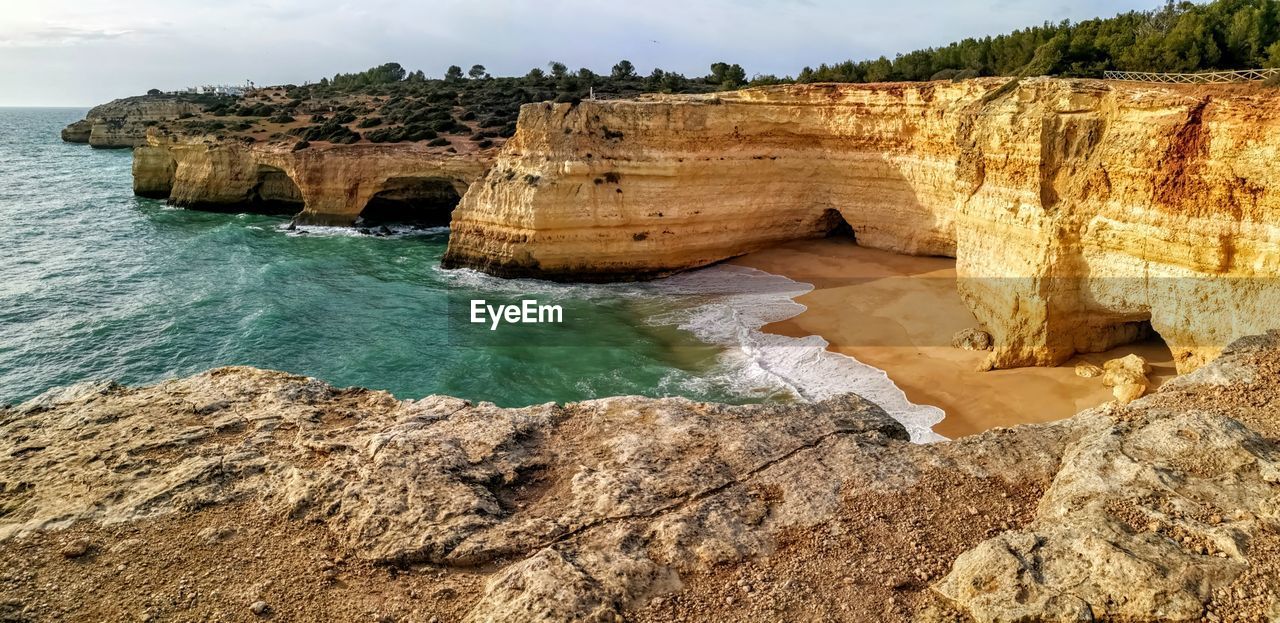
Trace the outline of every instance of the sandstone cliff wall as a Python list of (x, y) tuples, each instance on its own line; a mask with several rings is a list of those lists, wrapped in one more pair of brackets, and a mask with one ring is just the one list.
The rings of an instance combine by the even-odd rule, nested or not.
[(72, 123), (61, 131), (62, 140), (77, 143), (85, 143), (98, 148), (130, 148), (145, 144), (148, 128), (158, 122), (174, 120), (185, 114), (199, 113), (203, 108), (200, 104), (165, 96), (137, 96), (116, 100), (90, 109), (83, 120)]
[(426, 153), (425, 148), (415, 144), (367, 145), (316, 145), (294, 152), (286, 145), (192, 140), (174, 140), (161, 136), (151, 136), (148, 143), (135, 149), (133, 168), (135, 194), (168, 199), (175, 205), (212, 210), (240, 209), (255, 204), (273, 204), (270, 211), (295, 213), (300, 224), (351, 225), (378, 192), (401, 192), (407, 180), (434, 180), (451, 187), (460, 197), (472, 182), (483, 175), (489, 163), (483, 155), (440, 156)]
[(1098, 351), (1134, 338), (1151, 326), (1169, 343), (1183, 372), (1201, 364), (1234, 338), (1272, 328), (1280, 295), (1271, 280), (1280, 270), (1280, 198), (1272, 165), (1280, 149), (1280, 95), (1235, 90), (1214, 92), (1050, 79), (1026, 80), (1004, 95), (994, 92), (1003, 82), (993, 79), (951, 83), (876, 85), (797, 85), (704, 96), (658, 96), (639, 100), (526, 105), (517, 133), (455, 212), (446, 266), (474, 266), (497, 274), (592, 280), (653, 276), (708, 264), (784, 240), (823, 235), (843, 218), (863, 245), (906, 253), (956, 256), (960, 291), (997, 343), (989, 364), (995, 367), (1057, 364), (1076, 352)]

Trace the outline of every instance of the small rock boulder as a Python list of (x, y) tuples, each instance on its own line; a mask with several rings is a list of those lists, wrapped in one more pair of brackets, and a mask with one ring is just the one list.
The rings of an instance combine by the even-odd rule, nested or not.
[(992, 336), (985, 331), (975, 328), (967, 328), (956, 333), (953, 337), (952, 346), (956, 348), (972, 351), (985, 351), (990, 350), (993, 346)]
[(1104, 371), (1103, 368), (1093, 363), (1083, 361), (1075, 365), (1075, 374), (1080, 377), (1085, 378), (1094, 378), (1103, 375)]
[(270, 611), (270, 606), (265, 601), (259, 600), (254, 602), (250, 605), (250, 609), (253, 614), (259, 616), (264, 616)]
[(1112, 392), (1117, 402), (1122, 405), (1126, 405), (1144, 395), (1147, 391), (1149, 387), (1146, 383), (1124, 383), (1126, 384), (1117, 385), (1112, 388)]
[(1127, 404), (1145, 394), (1150, 387), (1150, 383), (1146, 375), (1152, 370), (1146, 359), (1133, 353), (1125, 357), (1111, 360), (1104, 363), (1102, 379), (1104, 386), (1112, 388), (1112, 392), (1119, 404)]
[(1123, 369), (1133, 371), (1140, 374), (1145, 375), (1150, 373), (1152, 369), (1146, 359), (1139, 355), (1135, 354), (1130, 354), (1124, 357), (1110, 360), (1105, 362), (1103, 366), (1104, 370)]
[(87, 538), (77, 538), (62, 548), (61, 553), (65, 558), (74, 559), (82, 557), (89, 553), (92, 549), (92, 544)]

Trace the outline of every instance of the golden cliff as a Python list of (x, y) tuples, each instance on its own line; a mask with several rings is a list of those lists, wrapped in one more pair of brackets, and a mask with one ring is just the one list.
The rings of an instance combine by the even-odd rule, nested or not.
[(137, 195), (167, 199), (175, 205), (212, 210), (252, 209), (258, 211), (294, 214), (299, 224), (351, 225), (372, 206), (398, 202), (421, 217), (435, 217), (447, 225), (450, 211), (471, 183), (483, 175), (490, 161), (484, 153), (452, 155), (428, 154), (425, 146), (414, 143), (399, 144), (315, 145), (295, 151), (290, 144), (250, 143), (196, 139), (173, 139), (153, 132), (146, 144), (135, 149), (133, 166), (134, 190)]
[(660, 275), (715, 262), (785, 240), (819, 236), (846, 222), (862, 245), (905, 253), (955, 256), (961, 294), (995, 341), (990, 366), (1049, 365), (1132, 340), (1151, 326), (1166, 340), (1184, 373), (1213, 357), (1232, 339), (1274, 327), (1280, 293), (1271, 280), (1280, 270), (1280, 199), (1273, 164), (1280, 151), (1280, 93), (1227, 89), (1197, 91), (1092, 81), (1027, 79), (1011, 90), (1000, 90), (1002, 80), (990, 79), (952, 83), (784, 86), (705, 96), (655, 96), (638, 100), (526, 105), (516, 135), (454, 213), (446, 266), (473, 267), (501, 275), (583, 280), (608, 280)]
[(204, 107), (198, 103), (169, 96), (135, 96), (116, 100), (90, 109), (83, 120), (77, 121), (64, 128), (61, 133), (62, 140), (75, 143), (85, 143), (98, 148), (131, 148), (145, 143), (148, 128), (161, 122), (175, 120), (184, 116), (199, 113)]

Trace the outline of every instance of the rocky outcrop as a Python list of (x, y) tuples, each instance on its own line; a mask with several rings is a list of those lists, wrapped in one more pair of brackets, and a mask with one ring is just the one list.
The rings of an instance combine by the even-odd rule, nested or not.
[(1271, 156), (1280, 146), (1280, 94), (1242, 90), (1201, 91), (1094, 81), (1031, 79), (1004, 93), (995, 91), (1003, 81), (988, 79), (954, 83), (782, 86), (705, 96), (653, 96), (638, 100), (526, 105), (516, 135), (456, 211), (446, 265), (474, 267), (501, 275), (573, 280), (630, 279), (697, 267), (782, 241), (826, 234), (846, 223), (862, 245), (905, 253), (956, 256), (960, 292), (994, 341), (990, 366), (1056, 365), (1077, 352), (1097, 352), (1141, 336), (1152, 326), (1171, 347), (1182, 372), (1203, 364), (1232, 339), (1271, 328), (1280, 293), (1272, 278), (1280, 268), (1280, 235), (1274, 226), (1280, 207)]
[[(1250, 620), (1278, 614), (1280, 459), (1276, 446), (1280, 335), (1243, 341), (1213, 363), (1128, 406), (1096, 409), (1059, 423), (997, 430), (956, 442), (912, 445), (901, 426), (865, 400), (850, 395), (816, 404), (730, 406), (633, 397), (507, 409), (440, 396), (402, 402), (383, 392), (333, 388), (313, 379), (246, 368), (225, 368), (139, 390), (102, 383), (56, 391), (0, 414), (0, 554), (11, 560), (6, 544), (76, 525), (189, 521), (233, 504), (261, 506), (271, 524), (302, 522), (325, 527), (340, 550), (333, 560), (352, 557), (393, 568), (382, 590), (395, 591), (397, 570), (482, 575), (465, 605), (469, 620), (596, 621), (631, 615), (657, 620), (696, 616), (698, 611), (665, 610), (730, 564), (770, 565), (796, 541), (825, 543), (859, 514), (892, 512), (912, 519), (887, 522), (853, 549), (822, 547), (812, 551), (835, 568), (812, 593), (885, 591), (928, 596), (931, 563), (943, 546), (927, 539), (871, 557), (856, 550), (944, 524), (990, 522), (994, 532), (949, 555), (930, 602), (916, 611), (891, 610), (886, 618), (917, 620), (955, 607), (980, 621), (1084, 620), (1181, 621), (1224, 615)], [(777, 609), (753, 618), (796, 619), (812, 613), (777, 576), (792, 567), (776, 566)], [(858, 587), (852, 578), (868, 569), (895, 568), (904, 559), (915, 575)], [(1037, 494), (1030, 520), (1022, 520), (1008, 492), (1018, 482)], [(324, 618), (301, 603), (270, 605), (283, 618)], [(996, 500), (955, 520), (913, 510), (962, 508), (986, 499)], [(59, 546), (57, 558), (85, 556), (93, 540)], [(26, 547), (20, 560), (59, 564)], [(10, 593), (27, 595), (26, 575), (18, 575)], [(752, 588), (732, 583), (728, 589), (750, 601)], [(203, 532), (202, 542), (219, 543), (216, 524)], [(894, 509), (876, 501), (905, 490)], [(717, 609), (736, 602), (717, 592)], [(957, 499), (956, 478), (970, 479)]]
[(87, 119), (84, 119), (74, 122), (65, 127), (61, 132), (61, 139), (66, 142), (77, 143), (89, 143), (92, 132), (93, 123)]
[[(317, 145), (295, 150), (292, 144), (245, 143), (232, 140), (175, 139), (157, 134), (135, 150), (133, 168), (135, 194), (166, 199), (179, 206), (218, 211), (246, 210), (294, 214), (299, 224), (352, 225), (376, 197), (402, 203), (406, 210), (443, 210), (443, 222), (448, 222), (448, 213), (473, 181), (482, 177), (489, 163), (485, 154), (448, 155), (430, 154), (426, 146), (415, 143), (391, 144)], [(422, 202), (414, 203), (415, 195), (421, 195)], [(441, 199), (452, 195), (452, 202)]]
[(1106, 416), (1066, 447), (1060, 470), (1039, 502), (1035, 521), (1024, 529), (1005, 532), (960, 556), (937, 590), (981, 621), (1041, 621), (1120, 620), (1130, 621), (1275, 620), (1280, 614), (1280, 595), (1274, 590), (1280, 571), (1276, 548), (1280, 525), (1280, 449), (1275, 445), (1272, 421), (1252, 429), (1239, 419), (1272, 418), (1277, 404), (1275, 387), (1280, 361), (1275, 360), (1276, 335), (1268, 339), (1242, 342), (1220, 362), (1167, 384), (1155, 399), (1142, 401), (1127, 409), (1104, 409), (1097, 413)]
[(176, 120), (183, 116), (202, 112), (203, 106), (199, 103), (168, 95), (148, 95), (118, 99), (91, 109), (86, 113), (85, 119), (72, 123), (62, 130), (62, 140), (75, 143), (85, 143), (97, 148), (132, 148), (145, 143), (148, 129), (161, 122)]

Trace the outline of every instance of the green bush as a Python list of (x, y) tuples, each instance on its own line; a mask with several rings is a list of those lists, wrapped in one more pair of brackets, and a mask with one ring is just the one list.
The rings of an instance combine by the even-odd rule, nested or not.
[(370, 142), (379, 143), (430, 140), (437, 138), (437, 133), (426, 126), (417, 124), (390, 128), (382, 128), (368, 133), (366, 137)]
[(358, 133), (354, 132), (345, 126), (331, 120), (319, 125), (315, 125), (294, 129), (289, 132), (305, 141), (325, 141), (340, 144), (351, 144), (359, 141), (361, 137)]

